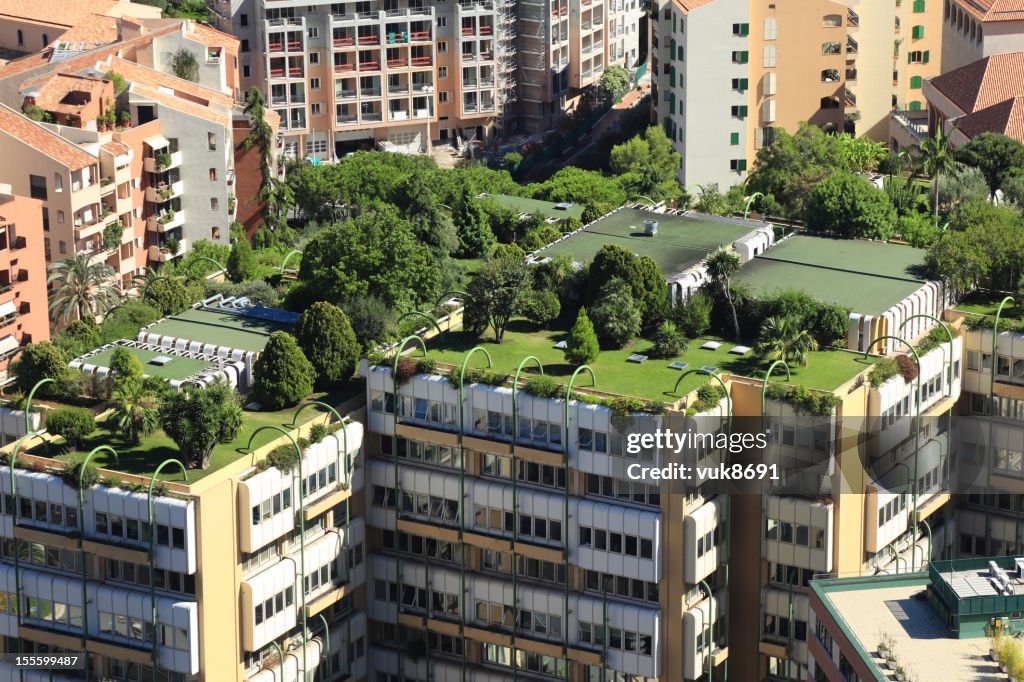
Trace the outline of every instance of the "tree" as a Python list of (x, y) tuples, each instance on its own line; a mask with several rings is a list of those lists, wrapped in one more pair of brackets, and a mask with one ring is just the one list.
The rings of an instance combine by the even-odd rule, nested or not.
[(74, 319), (79, 319), (89, 316), (103, 315), (120, 301), (121, 295), (119, 287), (116, 283), (114, 270), (104, 262), (92, 263), (89, 256), (83, 254), (58, 261), (49, 266), (47, 284), (51, 288), (49, 308), (50, 314), (55, 320), (66, 323)]
[[(19, 358), (12, 363), (11, 369), (16, 378), (16, 383), (19, 390), (26, 394), (40, 381), (47, 379), (57, 380), (64, 376), (67, 370), (68, 360), (63, 351), (50, 341), (44, 341), (36, 343), (31, 343), (24, 347)], [(41, 395), (53, 395), (52, 384), (40, 388)]]
[(464, 258), (476, 258), (488, 256), (493, 249), (495, 242), (494, 236), (487, 221), (487, 217), (478, 200), (474, 197), (464, 188), (454, 206), (453, 219), (457, 232), (459, 243), (457, 255)]
[(896, 212), (886, 193), (879, 190), (862, 177), (846, 173), (836, 173), (817, 185), (806, 201), (803, 218), (809, 227), (845, 236), (879, 239), (891, 238), (896, 220)]
[(607, 177), (598, 172), (585, 170), (567, 165), (538, 187), (534, 194), (534, 198), (555, 202), (590, 203), (598, 202), (616, 207), (625, 203), (627, 196), (618, 179)]
[(808, 353), (818, 349), (818, 344), (808, 329), (802, 326), (793, 317), (769, 317), (763, 322), (756, 351), (761, 356), (771, 360), (783, 360), (787, 362), (795, 362), (802, 366), (807, 366)]
[(160, 426), (177, 447), (192, 468), (206, 469), (209, 465), (213, 451), (218, 444), (231, 442), (238, 434), (244, 419), (238, 393), (223, 380), (206, 387), (200, 387), (190, 384), (183, 386), (180, 391), (171, 395), (164, 401), (159, 410)]
[(511, 319), (522, 312), (532, 291), (532, 274), (527, 266), (521, 261), (504, 259), (488, 261), (473, 274), (467, 287), (465, 305), (467, 313), (484, 323), (484, 328), (489, 326), (493, 331), (496, 343), (502, 343), (505, 332)]
[(960, 231), (946, 230), (928, 250), (925, 258), (926, 270), (930, 278), (944, 280), (953, 295), (957, 297), (978, 287), (987, 276), (991, 266), (991, 260), (978, 243), (973, 240), (968, 233)]
[(123, 76), (116, 72), (111, 70), (106, 73), (104, 77), (107, 80), (111, 81), (116, 96), (120, 95), (127, 90), (127, 83)]
[(119, 248), (121, 244), (124, 230), (122, 223), (118, 220), (111, 223), (104, 228), (102, 242), (104, 250), (113, 250)]
[[(239, 146), (245, 152), (255, 146), (259, 153), (259, 163), (261, 175), (258, 197), (268, 198), (273, 180), (272, 163), (275, 142), (273, 130), (266, 118), (265, 103), (262, 93), (257, 87), (253, 86), (246, 92), (244, 112), (248, 119), (250, 132), (242, 141)], [(267, 210), (265, 201), (265, 211)]]
[(107, 314), (99, 328), (99, 342), (91, 345), (95, 347), (99, 343), (108, 343), (121, 339), (135, 339), (140, 329), (158, 320), (161, 316), (160, 312), (151, 306), (140, 301), (130, 301), (121, 305)]
[(675, 175), (680, 163), (680, 155), (672, 149), (672, 143), (661, 126), (649, 126), (642, 136), (638, 135), (624, 143), (613, 147), (610, 154), (610, 166), (612, 171), (620, 175), (620, 181), (625, 189), (636, 195), (645, 195), (657, 201), (663, 199), (679, 196), (681, 192)]
[(112, 395), (114, 407), (111, 417), (118, 431), (133, 444), (139, 444), (142, 436), (148, 435), (154, 432), (160, 423), (159, 416), (158, 401), (155, 395), (147, 389), (141, 377), (120, 380)]
[(733, 324), (735, 340), (740, 341), (740, 328), (737, 313), (732, 294), (731, 278), (740, 269), (740, 257), (735, 253), (723, 248), (708, 256), (705, 262), (705, 267), (712, 286), (719, 290), (723, 296), (731, 314)]
[(186, 309), (200, 296), (200, 292), (192, 289), (181, 280), (177, 278), (165, 278), (153, 281), (147, 287), (142, 300), (165, 316), (178, 314)]
[(616, 206), (606, 202), (600, 201), (588, 201), (585, 206), (581, 217), (584, 224), (588, 224), (615, 210)]
[(141, 380), (144, 373), (144, 368), (140, 360), (127, 349), (123, 346), (117, 346), (113, 352), (109, 364), (109, 368), (116, 384), (120, 384), (126, 381), (135, 380)]
[(919, 248), (928, 248), (938, 237), (941, 232), (927, 214), (913, 212), (899, 217), (896, 226), (896, 233), (914, 247)]
[(248, 240), (243, 236), (236, 240), (232, 246), (226, 265), (229, 278), (234, 282), (238, 283), (255, 278), (258, 265), (254, 254)]
[(938, 202), (941, 176), (954, 171), (959, 166), (948, 138), (944, 133), (940, 125), (932, 136), (926, 138), (920, 146), (920, 161), (924, 173), (933, 179), (933, 216), (937, 217), (939, 208)]
[(614, 278), (618, 278), (629, 284), (632, 296), (639, 309), (643, 327), (651, 328), (663, 318), (667, 307), (667, 284), (656, 263), (648, 256), (638, 257), (627, 249), (616, 244), (605, 244), (595, 255), (588, 267), (586, 301), (592, 303), (597, 300), (604, 285)]
[(181, 48), (172, 55), (171, 62), (171, 69), (176, 77), (193, 82), (199, 82), (199, 64), (194, 54), (188, 48)]
[(629, 92), (632, 86), (632, 81), (629, 74), (623, 67), (616, 65), (612, 65), (606, 68), (599, 81), (599, 90), (603, 94), (606, 101), (613, 102), (620, 100), (625, 94)]
[(298, 343), (313, 367), (318, 385), (325, 386), (348, 380), (354, 373), (360, 354), (360, 346), (348, 318), (341, 309), (327, 302), (317, 302), (303, 312), (295, 329), (295, 335)]
[(361, 348), (368, 350), (378, 343), (383, 342), (393, 337), (397, 332), (396, 318), (395, 311), (387, 306), (381, 299), (373, 296), (352, 298), (341, 305), (350, 322)]
[(581, 308), (574, 324), (566, 340), (566, 346), (564, 354), (566, 361), (575, 365), (580, 365), (592, 362), (597, 358), (600, 350), (598, 340), (592, 323), (587, 314), (586, 308)]
[(696, 338), (705, 334), (710, 327), (713, 302), (709, 297), (699, 292), (694, 292), (682, 303), (676, 306), (672, 312), (672, 318), (679, 329), (689, 338)]
[(90, 350), (101, 344), (100, 333), (94, 318), (88, 317), (71, 322), (63, 332), (53, 337), (53, 342), (57, 345), (70, 357), (74, 357)]
[(285, 332), (275, 332), (270, 338), (254, 365), (254, 377), (255, 381), (253, 397), (266, 407), (276, 410), (296, 404), (310, 395), (313, 390), (316, 373), (313, 366), (305, 356), (293, 336)]
[(632, 296), (630, 286), (624, 281), (616, 277), (608, 281), (602, 288), (595, 304), (590, 310), (589, 315), (599, 340), (604, 347), (617, 349), (622, 348), (638, 335), (641, 327), (641, 314)]
[(995, 198), (997, 192), (1014, 173), (1014, 171), (1024, 166), (1024, 144), (1003, 134), (992, 132), (982, 132), (957, 150), (956, 157), (961, 163), (979, 169), (984, 177), (991, 197)]
[(559, 316), (561, 309), (561, 304), (558, 296), (554, 291), (546, 289), (544, 290), (534, 290), (526, 299), (523, 310), (523, 315), (542, 328), (547, 328), (550, 323)]
[(49, 433), (65, 438), (68, 444), (76, 449), (81, 449), (85, 438), (96, 429), (95, 417), (87, 410), (79, 407), (58, 407), (47, 414), (45, 423), (46, 429)]
[(744, 202), (742, 194), (742, 186), (735, 192), (732, 187), (726, 193), (722, 194), (717, 183), (710, 183), (705, 185), (699, 185), (700, 194), (694, 207), (699, 212), (711, 215), (731, 215), (742, 211), (744, 207)]
[(688, 345), (685, 334), (672, 321), (665, 321), (658, 328), (653, 338), (654, 344), (650, 353), (655, 357), (662, 358), (669, 358), (674, 357), (686, 351)]

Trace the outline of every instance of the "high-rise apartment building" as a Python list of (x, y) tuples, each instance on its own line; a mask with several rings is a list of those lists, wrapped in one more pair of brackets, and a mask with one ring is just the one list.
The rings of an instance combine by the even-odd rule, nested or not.
[(39, 200), (16, 195), (9, 186), (0, 185), (0, 301), (0, 372), (6, 374), (8, 365), (21, 347), (29, 343), (47, 340), (49, 336), (47, 301), (45, 283), (45, 265)]
[(920, 110), (926, 105), (920, 90), (924, 79), (939, 73), (942, 6), (935, 0), (893, 3), (845, 3), (826, 0), (786, 3), (740, 0), (677, 0), (658, 4), (652, 64), (657, 115), (683, 159), (678, 177), (686, 184), (717, 182), (723, 189), (743, 180), (760, 148), (772, 143), (774, 129), (794, 130), (804, 121), (835, 131), (846, 130), (888, 143), (890, 112), (896, 109)]

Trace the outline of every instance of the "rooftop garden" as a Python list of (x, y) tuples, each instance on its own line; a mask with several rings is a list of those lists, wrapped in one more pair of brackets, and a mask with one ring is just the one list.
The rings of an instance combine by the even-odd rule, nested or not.
[[(998, 310), (1000, 304), (1008, 294), (1004, 292), (978, 291), (965, 297), (952, 307), (956, 310), (967, 314), (964, 324), (969, 330), (990, 330), (995, 322), (994, 317)], [(1014, 301), (1008, 302), (1002, 309), (1000, 316), (1000, 331), (1009, 331), (1017, 333), (1024, 333), (1024, 295), (1017, 294)]]

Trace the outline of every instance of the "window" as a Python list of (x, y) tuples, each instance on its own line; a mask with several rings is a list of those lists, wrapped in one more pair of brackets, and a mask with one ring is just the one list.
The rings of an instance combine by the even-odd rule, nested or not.
[(449, 91), (438, 91), (438, 103), (447, 103), (449, 100)]
[(244, 27), (248, 26), (248, 16), (245, 12), (244, 13), (240, 14), (239, 22), (240, 20), (240, 26)]
[(746, 159), (731, 159), (730, 162), (730, 170), (736, 172), (745, 172), (747, 167)]
[[(250, 51), (250, 48), (248, 39), (242, 39), (241, 41), (240, 50), (242, 53), (246, 53)], [(247, 70), (249, 65), (244, 65), (242, 70)]]
[(908, 63), (913, 64), (918, 63), (929, 64), (929, 50), (917, 51), (910, 51), (908, 54)]
[(749, 58), (748, 55), (748, 51), (732, 51), (732, 62), (740, 64), (746, 64)]
[(916, 39), (920, 39), (924, 38), (924, 25), (917, 25), (912, 27), (912, 38)]
[(923, 80), (921, 76), (912, 76), (910, 80), (910, 89), (922, 89), (922, 80)]
[(448, 66), (438, 66), (438, 79), (448, 79)]
[(56, 213), (56, 219), (57, 223), (64, 223), (65, 218), (65, 214), (63, 210), (58, 209)]
[(315, 77), (310, 79), (310, 83), (309, 84), (310, 90), (319, 90), (321, 86), (320, 78)]
[(208, 150), (213, 151), (217, 150), (216, 138), (215, 133), (209, 132), (207, 136), (208, 138)]
[(36, 175), (30, 175), (30, 194), (31, 198), (46, 200), (47, 198), (47, 190), (45, 177)]
[(315, 26), (308, 26), (307, 29), (307, 37), (312, 39), (319, 38), (319, 27)]
[(311, 110), (311, 115), (321, 115), (322, 112), (321, 103), (316, 102), (310, 104)]
[(23, 31), (19, 28), (16, 33), (17, 45), (19, 47), (24, 47), (24, 40)]
[(914, 0), (913, 5), (913, 13), (923, 13), (926, 11), (925, 6), (925, 0)]
[(738, 118), (745, 118), (748, 113), (748, 107), (745, 105), (735, 105), (731, 107), (731, 116)]
[(211, 181), (216, 181), (217, 179), (217, 173), (216, 168), (209, 168), (208, 173), (210, 182)]
[(250, 78), (251, 76), (251, 69), (249, 65), (243, 65), (242, 68), (242, 74), (243, 78)]
[(734, 23), (732, 26), (732, 36), (747, 36), (749, 33), (749, 23)]
[(318, 65), (320, 62), (319, 58), (320, 54), (316, 51), (309, 51), (309, 65)]
[(764, 19), (764, 40), (775, 40), (777, 37), (777, 20), (773, 17), (768, 17)]
[(448, 45), (447, 41), (439, 41), (437, 44), (437, 50), (439, 54), (446, 54), (448, 51)]
[(436, 20), (436, 24), (438, 28), (443, 28), (447, 26), (447, 16), (438, 16)]
[(922, 102), (918, 100), (912, 100), (909, 104), (909, 111), (920, 111), (922, 108)]
[(59, 247), (58, 249), (60, 254), (66, 254), (67, 252), (67, 246), (65, 241), (64, 240), (60, 240), (58, 245)]
[(748, 88), (748, 78), (735, 78), (737, 79), (732, 79), (731, 84), (732, 89), (742, 92), (746, 91)]
[(774, 45), (766, 45), (763, 50), (763, 66), (766, 68), (774, 68), (776, 65), (776, 49)]

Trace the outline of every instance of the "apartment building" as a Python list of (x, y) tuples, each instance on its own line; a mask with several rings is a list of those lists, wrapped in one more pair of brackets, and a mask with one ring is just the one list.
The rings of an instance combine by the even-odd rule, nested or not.
[(16, 195), (9, 186), (0, 185), (0, 298), (0, 360), (0, 373), (6, 375), (9, 362), (23, 345), (49, 339), (49, 327), (44, 280), (45, 266), (39, 200)]
[[(363, 590), (366, 574), (363, 520), (349, 512), (362, 490), (361, 425), (347, 420), (338, 430), (306, 448), (299, 470), (286, 472), (261, 462), (276, 445), (292, 444), (279, 433), (260, 438), (264, 445), (213, 473), (189, 472), (189, 482), (166, 482), (153, 495), (105, 485), (86, 486), (82, 493), (70, 486), (54, 460), (24, 454), (34, 469), (3, 469), (0, 562), (0, 637), (5, 651), (29, 653), (86, 652), (93, 679), (175, 682), (274, 681), (366, 679), (367, 646)], [(104, 469), (103, 476), (146, 487), (150, 478)], [(42, 677), (28, 670), (23, 679), (79, 680), (81, 673), (57, 672)], [(0, 664), (0, 680), (19, 680), (22, 673), (6, 662)], [(290, 433), (292, 438), (308, 434), (309, 422)]]
[(939, 73), (938, 42), (941, 37), (941, 5), (933, 0), (888, 4), (808, 0), (794, 3), (749, 2), (745, 0), (679, 0), (658, 4), (653, 66), (657, 115), (684, 159), (678, 175), (684, 184), (717, 182), (723, 189), (743, 180), (760, 148), (772, 143), (774, 129), (794, 130), (804, 121), (835, 131), (847, 131), (887, 142), (889, 138), (889, 115), (893, 109), (921, 110), (925, 104), (921, 89), (925, 78)]
[(54, 7), (45, 3), (27, 2), (20, 0), (4, 0), (0, 5), (0, 47), (9, 55), (34, 53), (49, 47), (57, 41), (95, 46), (116, 41), (118, 19), (125, 16), (143, 19), (160, 19), (161, 11), (158, 7), (135, 3), (130, 0), (78, 0), (61, 4), (60, 11), (54, 11)]

